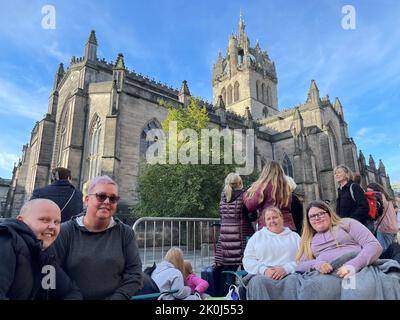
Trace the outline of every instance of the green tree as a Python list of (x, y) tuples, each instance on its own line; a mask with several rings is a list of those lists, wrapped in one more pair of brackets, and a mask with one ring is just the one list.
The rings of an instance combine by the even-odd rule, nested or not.
[[(138, 216), (172, 216), (195, 217), (217, 217), (220, 197), (226, 175), (235, 170), (235, 164), (189, 164), (170, 164), (165, 164), (147, 164), (142, 168), (138, 183), (138, 203), (133, 209), (133, 215)], [(167, 105), (163, 102), (160, 103), (169, 109), (168, 115), (163, 124), (163, 132), (168, 132), (171, 121), (177, 121), (178, 132), (187, 128), (193, 129), (200, 135), (201, 129), (206, 129), (209, 122), (207, 110), (201, 106), (198, 100), (192, 99), (188, 107), (175, 108)], [(256, 179), (254, 172), (251, 176), (247, 176), (244, 180), (247, 185)], [(178, 141), (178, 147), (182, 146), (186, 141)], [(199, 140), (198, 150), (201, 151)], [(222, 151), (219, 156), (223, 157)]]

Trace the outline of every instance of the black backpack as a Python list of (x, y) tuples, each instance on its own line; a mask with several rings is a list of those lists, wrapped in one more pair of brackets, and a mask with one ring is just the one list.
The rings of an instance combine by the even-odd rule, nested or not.
[(147, 294), (160, 293), (160, 290), (155, 282), (151, 277), (152, 272), (154, 271), (156, 267), (156, 263), (154, 262), (153, 266), (145, 268), (142, 275), (143, 277), (143, 288), (134, 295), (143, 295)]

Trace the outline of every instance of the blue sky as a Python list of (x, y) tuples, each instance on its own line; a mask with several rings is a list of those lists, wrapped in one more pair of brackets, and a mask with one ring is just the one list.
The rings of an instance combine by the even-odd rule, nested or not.
[[(329, 94), (332, 102), (337, 95), (342, 103), (350, 134), (367, 159), (371, 153), (377, 163), (382, 158), (392, 182), (400, 182), (400, 30), (398, 23), (400, 16), (400, 1), (335, 1), (331, 0), (287, 1), (270, 0), (224, 1), (212, 0), (82, 1), (0, 1), (0, 177), (10, 178), (13, 162), (18, 159), (23, 144), (28, 142), (35, 121), (40, 120), (47, 111), (47, 101), (52, 89), (54, 74), (60, 61), (67, 67), (72, 55), (82, 56), (90, 30), (95, 29), (99, 45), (98, 56), (114, 62), (118, 53), (123, 52), (127, 67), (176, 88), (186, 79), (192, 94), (212, 101), (211, 69), (219, 50), (225, 53), (229, 34), (237, 30), (240, 10), (242, 10), (247, 32), (253, 47), (257, 38), (262, 48), (267, 50), (271, 59), (275, 61), (278, 77), (278, 96), (280, 109), (293, 106), (305, 101), (311, 79), (315, 79), (322, 95)], [(342, 29), (342, 7), (347, 4), (354, 5), (356, 16), (356, 30)], [(42, 6), (53, 5), (56, 11), (56, 29), (42, 29)]]

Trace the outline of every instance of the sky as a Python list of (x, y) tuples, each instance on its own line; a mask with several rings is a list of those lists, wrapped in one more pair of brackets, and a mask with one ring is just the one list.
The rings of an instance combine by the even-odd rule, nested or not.
[[(278, 109), (291, 107), (305, 102), (311, 79), (315, 79), (321, 96), (328, 94), (332, 102), (339, 96), (350, 134), (367, 159), (371, 153), (377, 164), (381, 158), (393, 183), (400, 183), (400, 27), (400, 1), (394, 0), (371, 1), (299, 0), (218, 0), (76, 1), (0, 0), (0, 178), (11, 178), (13, 165), (20, 157), (23, 144), (28, 143), (35, 122), (42, 119), (47, 110), (55, 73), (61, 61), (67, 69), (71, 56), (82, 56), (90, 31), (95, 29), (98, 43), (98, 57), (114, 62), (119, 52), (123, 53), (126, 67), (178, 89), (183, 79), (187, 80), (191, 94), (212, 102), (211, 72), (219, 51), (225, 54), (230, 33), (238, 30), (239, 15), (241, 10), (245, 22), (247, 35), (253, 48), (258, 38), (261, 47), (275, 63), (278, 77)], [(53, 11), (48, 11), (45, 5), (51, 5)], [(351, 11), (346, 10), (345, 5), (352, 5)]]

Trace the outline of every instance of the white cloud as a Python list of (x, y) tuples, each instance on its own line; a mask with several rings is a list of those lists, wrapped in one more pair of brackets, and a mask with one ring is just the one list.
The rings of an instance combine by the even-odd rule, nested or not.
[(365, 137), (366, 133), (369, 131), (371, 131), (371, 128), (368, 128), (364, 127), (360, 129), (356, 132), (356, 134), (357, 138), (361, 139)]
[(30, 119), (37, 120), (41, 118), (46, 111), (47, 105), (46, 97), (42, 94), (35, 96), (34, 91), (31, 87), (28, 91), (24, 88), (6, 80), (0, 78), (0, 114), (12, 114), (18, 116), (22, 116)]
[(50, 46), (46, 46), (45, 48), (47, 53), (52, 56), (56, 58), (59, 61), (67, 62), (71, 59), (72, 55), (73, 54), (65, 53), (59, 50), (58, 42), (54, 41)]
[(13, 168), (15, 162), (17, 162), (19, 158), (17, 155), (11, 153), (1, 152), (0, 153), (0, 170), (11, 172)]
[(374, 146), (376, 146), (384, 144), (390, 144), (391, 140), (386, 133), (385, 133), (378, 131), (374, 128), (363, 127), (358, 130), (355, 137), (358, 142), (363, 145)]

